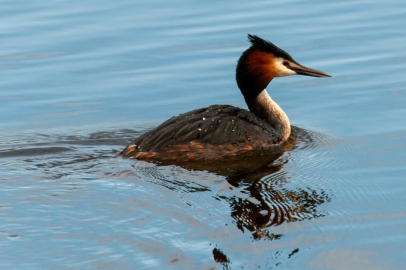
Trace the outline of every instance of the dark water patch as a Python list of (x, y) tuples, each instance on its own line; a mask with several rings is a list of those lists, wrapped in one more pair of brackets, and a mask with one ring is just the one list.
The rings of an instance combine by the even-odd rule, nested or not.
[(0, 158), (16, 157), (37, 156), (48, 155), (57, 154), (69, 151), (72, 151), (72, 149), (65, 147), (49, 147), (45, 148), (36, 148), (22, 149), (6, 151), (0, 151)]
[(213, 249), (213, 255), (215, 262), (220, 263), (223, 267), (224, 270), (232, 269), (230, 267), (230, 261), (226, 255), (219, 249), (217, 247)]
[(0, 234), (6, 235), (8, 238), (17, 238), (20, 236), (17, 234), (13, 233), (4, 231), (0, 231)]
[[(4, 137), (0, 146), (0, 157), (20, 157), (40, 155), (55, 154), (67, 151), (80, 151), (92, 146), (122, 146), (126, 145), (132, 136), (143, 133), (132, 130), (122, 129), (124, 130), (116, 131), (97, 132), (87, 135), (71, 135), (49, 134), (20, 134), (18, 135), (14, 134), (11, 138)], [(18, 136), (18, 141), (13, 139)], [(54, 146), (56, 145), (62, 145), (60, 146)]]
[(299, 249), (296, 249), (292, 251), (288, 256), (288, 258), (291, 258), (294, 254), (299, 252)]

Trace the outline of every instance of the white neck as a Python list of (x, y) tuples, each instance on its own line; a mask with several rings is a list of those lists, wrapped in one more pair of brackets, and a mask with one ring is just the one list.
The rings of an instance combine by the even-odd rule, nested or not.
[(265, 88), (255, 99), (251, 100), (248, 104), (249, 110), (259, 117), (262, 118), (271, 124), (276, 130), (279, 134), (281, 143), (285, 141), (289, 138), (291, 132), (291, 128), (289, 119), (285, 112), (281, 109), (279, 105), (274, 101), (272, 99), (267, 92)]

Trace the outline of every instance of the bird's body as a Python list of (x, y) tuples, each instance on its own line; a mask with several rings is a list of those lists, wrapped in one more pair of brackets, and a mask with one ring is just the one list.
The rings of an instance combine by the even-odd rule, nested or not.
[(272, 100), (265, 89), (273, 78), (297, 74), (319, 77), (327, 77), (327, 74), (301, 66), (288, 54), (271, 43), (254, 36), (249, 35), (252, 46), (243, 53), (238, 63), (236, 80), (250, 111), (228, 105), (216, 105), (191, 111), (169, 119), (156, 128), (148, 132), (136, 139), (121, 152), (120, 156), (146, 160), (167, 161), (218, 161), (258, 150), (265, 150), (284, 143), (289, 138), (291, 131), (289, 119), (277, 103)]
[(121, 153), (126, 156), (132, 156), (137, 159), (160, 160), (177, 160), (180, 158), (187, 161), (214, 160), (220, 160), (226, 157), (231, 157), (249, 151), (263, 149), (267, 147), (281, 142), (281, 136), (276, 129), (271, 126), (268, 122), (258, 117), (254, 114), (246, 110), (228, 105), (215, 105), (208, 107), (191, 111), (172, 118), (166, 121), (156, 128), (139, 137)]

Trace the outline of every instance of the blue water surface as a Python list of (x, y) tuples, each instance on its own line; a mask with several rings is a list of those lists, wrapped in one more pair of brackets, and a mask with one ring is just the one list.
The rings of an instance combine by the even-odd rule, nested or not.
[[(406, 124), (406, 26), (406, 3), (402, 1), (262, 1), (127, 1), (16, 1), (3, 0), (1, 4), (0, 99), (0, 269), (403, 269), (406, 265)], [(301, 64), (332, 74), (333, 78), (323, 79), (300, 76), (274, 79), (267, 88), (271, 96), (287, 113), (292, 124), (305, 130), (311, 140), (298, 142), (298, 146), (275, 162), (274, 170), (264, 175), (248, 172), (237, 179), (217, 173), (116, 158), (117, 154), (134, 138), (174, 115), (213, 104), (227, 104), (247, 108), (235, 82), (235, 67), (239, 56), (248, 47), (247, 32), (270, 40), (288, 52)]]

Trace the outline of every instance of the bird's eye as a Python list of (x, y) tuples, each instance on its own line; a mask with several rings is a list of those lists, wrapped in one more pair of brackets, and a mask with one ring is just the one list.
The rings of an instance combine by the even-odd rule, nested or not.
[(283, 62), (284, 67), (285, 66), (289, 66), (289, 62), (285, 60)]

